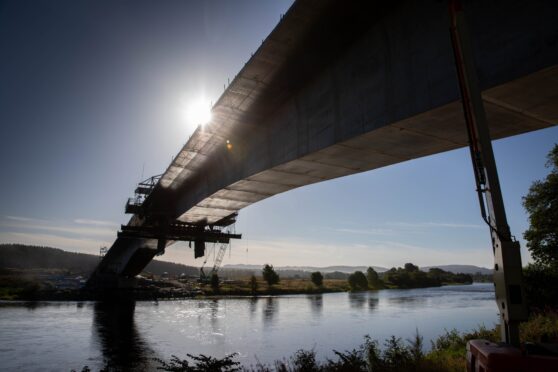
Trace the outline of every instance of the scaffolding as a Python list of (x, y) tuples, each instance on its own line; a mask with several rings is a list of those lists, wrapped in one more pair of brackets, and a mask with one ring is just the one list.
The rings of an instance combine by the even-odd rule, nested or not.
[(157, 185), (159, 181), (163, 174), (159, 174), (151, 177), (139, 183), (134, 192), (134, 196), (128, 199), (125, 206), (125, 214), (140, 214), (142, 211), (142, 207), (145, 200), (151, 193)]

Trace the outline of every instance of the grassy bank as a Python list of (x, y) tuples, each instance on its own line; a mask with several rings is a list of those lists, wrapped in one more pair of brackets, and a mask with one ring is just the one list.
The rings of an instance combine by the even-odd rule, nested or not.
[[(145, 300), (175, 298), (185, 298), (197, 296), (257, 296), (303, 294), (314, 294), (349, 291), (349, 287), (346, 280), (340, 279), (325, 279), (322, 286), (317, 286), (307, 279), (283, 279), (277, 284), (270, 287), (262, 280), (257, 280), (257, 289), (253, 292), (250, 280), (247, 278), (242, 280), (228, 281), (222, 282), (218, 290), (214, 290), (210, 284), (201, 284), (193, 282), (181, 282), (176, 280), (162, 281), (151, 281), (149, 287), (141, 284), (134, 291), (130, 291), (129, 295), (138, 300)], [(57, 283), (49, 278), (56, 277), (63, 277), (62, 272), (53, 270), (12, 270), (0, 270), (0, 300), (23, 300), (27, 301), (40, 300), (97, 300), (96, 294), (81, 291), (77, 284), (72, 288), (58, 288)]]
[(262, 280), (257, 279), (257, 288), (254, 292), (249, 279), (230, 281), (224, 281), (216, 292), (209, 284), (202, 285), (201, 289), (207, 295), (225, 295), (254, 296), (277, 295), (300, 294), (313, 294), (337, 292), (344, 292), (349, 290), (349, 286), (346, 280), (340, 279), (325, 279), (322, 286), (313, 285), (309, 279), (291, 279), (282, 279), (279, 283), (269, 287), (266, 282)]
[(0, 269), (0, 300), (16, 300), (27, 299), (32, 300), (36, 298), (38, 294), (51, 288), (50, 284), (42, 281), (38, 279), (39, 272), (32, 270)]

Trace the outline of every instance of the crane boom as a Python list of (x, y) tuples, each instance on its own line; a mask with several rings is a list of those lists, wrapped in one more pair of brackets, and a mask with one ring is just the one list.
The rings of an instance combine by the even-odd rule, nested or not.
[(451, 24), (450, 28), (463, 107), (469, 140), (469, 144), (475, 177), (482, 218), (488, 224), (491, 235), (495, 263), (494, 268), (494, 280), (496, 299), (501, 319), (501, 338), (503, 342), (517, 347), (520, 343), (519, 336), (519, 323), (527, 318), (527, 314), (522, 285), (522, 271), (520, 249), (519, 243), (512, 237), (508, 224), (489, 132), (481, 93), (478, 83), (472, 50), (464, 15), (459, 0), (450, 0), (450, 14)]
[(209, 274), (205, 274), (204, 270), (203, 270), (205, 265), (207, 262), (207, 256), (206, 258), (200, 269), (200, 279), (203, 281), (207, 281), (213, 274), (217, 274), (227, 249), (229, 247), (229, 243), (220, 243), (220, 245), (217, 252), (216, 252), (214, 264)]

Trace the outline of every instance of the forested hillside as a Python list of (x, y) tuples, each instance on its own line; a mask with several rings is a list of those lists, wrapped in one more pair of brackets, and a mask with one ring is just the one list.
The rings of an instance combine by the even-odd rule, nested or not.
[[(68, 252), (56, 248), (15, 244), (0, 244), (0, 268), (27, 269), (57, 269), (68, 270), (74, 273), (79, 273), (88, 275), (93, 271), (100, 260), (99, 256), (87, 254)], [(144, 270), (157, 275), (167, 272), (171, 275), (179, 275), (184, 272), (187, 275), (198, 275), (199, 271), (197, 268), (180, 264), (166, 262), (157, 260), (153, 260)]]

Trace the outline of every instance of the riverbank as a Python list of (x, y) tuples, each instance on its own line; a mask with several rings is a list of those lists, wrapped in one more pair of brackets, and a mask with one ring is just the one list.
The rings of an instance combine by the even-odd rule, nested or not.
[(79, 276), (66, 274), (60, 270), (39, 271), (21, 270), (4, 270), (0, 277), (0, 300), (33, 301), (68, 301), (101, 300), (107, 297), (120, 297), (124, 296), (134, 300), (155, 300), (236, 296), (247, 296), (252, 297), (309, 294), (320, 294), (353, 291), (383, 290), (388, 289), (431, 288), (446, 285), (460, 285), (465, 283), (439, 282), (431, 283), (427, 286), (413, 286), (414, 283), (406, 283), (406, 288), (401, 288), (390, 283), (382, 283), (381, 287), (352, 289), (348, 281), (344, 279), (324, 279), (321, 286), (314, 285), (310, 279), (302, 278), (284, 278), (277, 284), (270, 286), (260, 278), (256, 280), (255, 288), (249, 278), (221, 281), (218, 288), (214, 288), (208, 283), (202, 283), (194, 279), (183, 280), (173, 279), (153, 279), (139, 278), (136, 288), (109, 292), (96, 292), (83, 289), (86, 280), (83, 276)]
[(125, 290), (96, 292), (83, 289), (85, 278), (73, 275), (66, 275), (62, 272), (51, 270), (47, 273), (18, 270), (5, 270), (0, 275), (0, 300), (31, 301), (69, 301), (100, 300), (106, 297), (125, 297), (136, 300), (156, 300), (212, 297), (217, 296), (266, 296), (344, 292), (348, 291), (349, 287), (346, 280), (338, 279), (324, 279), (322, 286), (316, 286), (306, 279), (282, 279), (277, 285), (269, 286), (262, 280), (257, 280), (257, 289), (253, 289), (248, 278), (241, 280), (223, 280), (217, 290), (206, 283), (199, 283), (196, 279), (184, 280), (169, 279), (163, 280), (157, 280), (141, 278), (137, 281), (137, 288)]

